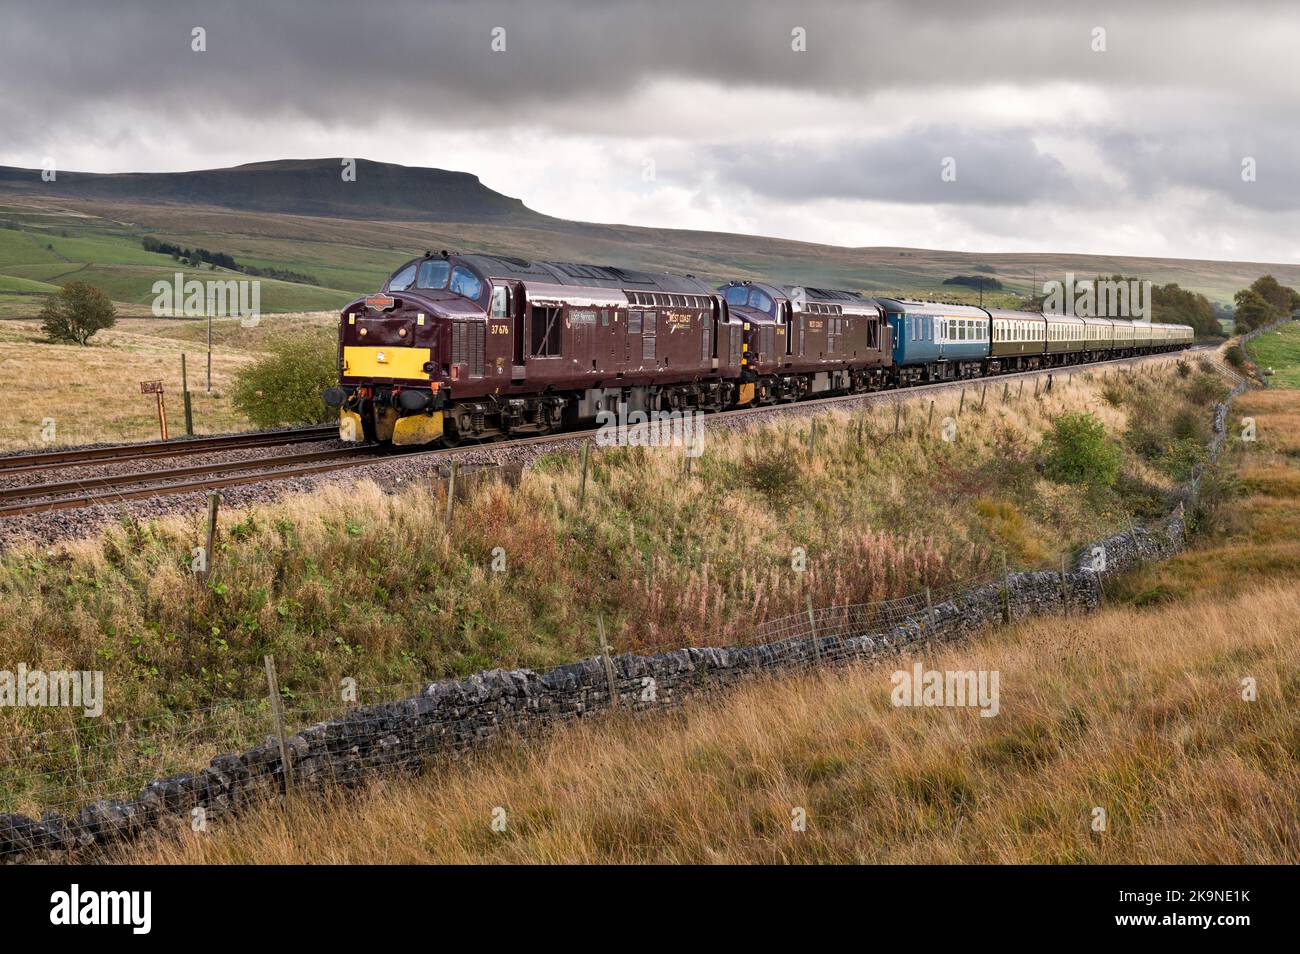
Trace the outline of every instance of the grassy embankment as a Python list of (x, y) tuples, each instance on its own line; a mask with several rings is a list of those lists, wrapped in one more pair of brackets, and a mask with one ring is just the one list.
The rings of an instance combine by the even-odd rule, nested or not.
[[(190, 549), (200, 541), (199, 517), (124, 524), (97, 540), (68, 545), (55, 554), (28, 550), (0, 555), (0, 601), (25, 610), (0, 619), (0, 656), (40, 667), (105, 670), (108, 719), (172, 714), (183, 725), (189, 709), (263, 697), (262, 655), (276, 655), (284, 689), (295, 699), (354, 677), (362, 687), (392, 686), (512, 664), (543, 667), (590, 654), (599, 613), (617, 651), (718, 642), (748, 632), (751, 622), (800, 612), (807, 597), (817, 605), (877, 600), (996, 571), (1005, 552), (1012, 565), (1058, 565), (1062, 552), (1166, 509), (1165, 495), (1189, 470), (1208, 432), (1208, 408), (1224, 386), (1192, 364), (1168, 362), (1160, 373), (1103, 380), (1092, 372), (1059, 377), (1050, 395), (1012, 386), (1006, 404), (995, 381), (981, 410), (972, 390), (960, 416), (955, 392), (940, 397), (930, 422), (928, 396), (912, 400), (894, 438), (892, 408), (822, 414), (814, 461), (806, 463), (808, 418), (790, 416), (751, 432), (710, 431), (705, 453), (685, 475), (679, 450), (611, 447), (594, 454), (584, 507), (578, 507), (579, 468), (574, 454), (551, 454), (526, 473), (518, 489), (487, 485), (459, 507), (450, 533), (442, 524), (443, 505), (425, 486), (389, 494), (366, 482), (223, 517), (217, 575), (204, 587), (189, 573)], [(1119, 479), (1111, 486), (1069, 486), (1042, 476), (1040, 442), (1053, 416), (1067, 410), (1090, 410), (1105, 424), (1124, 461)], [(162, 752), (140, 772), (188, 766), (207, 757), (194, 751)], [(7, 712), (0, 735), (20, 737), (33, 729), (31, 714)], [(26, 804), (24, 782), (10, 778), (0, 788)], [(956, 441), (940, 440), (943, 418), (956, 419)], [(495, 546), (505, 548), (506, 572), (490, 570)], [(794, 572), (795, 547), (807, 548), (807, 571)]]
[[(1300, 391), (1276, 390), (1239, 397), (1226, 457), (1208, 487), (1217, 503), (1188, 552), (1142, 571), (1108, 593), (1112, 605), (1088, 619), (1042, 618), (989, 634), (974, 644), (947, 649), (926, 660), (930, 669), (998, 669), (1001, 692), (999, 716), (982, 719), (975, 709), (896, 709), (889, 703), (891, 663), (754, 685), (661, 719), (616, 718), (576, 726), (540, 742), (512, 745), (416, 781), (386, 782), (326, 805), (298, 802), (289, 813), (271, 805), (223, 828), (132, 848), (124, 856), (133, 862), (246, 863), (353, 862), (768, 862), (1293, 863), (1300, 841), (1300, 611)], [(1241, 443), (1241, 417), (1254, 417), (1259, 441)], [(506, 809), (506, 832), (489, 827), (496, 806)], [(807, 811), (807, 831), (792, 831), (793, 809)], [(1094, 809), (1106, 810), (1106, 831), (1093, 831)], [(1246, 678), (1254, 681), (1256, 700), (1242, 698)]]

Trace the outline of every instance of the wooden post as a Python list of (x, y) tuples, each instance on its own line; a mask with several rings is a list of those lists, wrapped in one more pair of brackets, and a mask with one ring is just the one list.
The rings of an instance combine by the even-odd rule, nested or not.
[(1039, 395), (1039, 389), (1040, 381), (1038, 376), (1035, 376), (1034, 398), (1037, 399)]
[(820, 651), (817, 639), (815, 616), (811, 601), (811, 595), (806, 593), (806, 605), (810, 628), (810, 639), (813, 652), (813, 659), (815, 664), (820, 664)]
[(208, 509), (205, 548), (206, 569), (203, 575), (205, 581), (211, 577), (215, 567), (215, 543), (217, 528), (217, 521), (220, 499), (220, 493), (213, 491), (208, 496)]
[(161, 388), (157, 392), (157, 401), (160, 426), (161, 439), (165, 441), (169, 439), (168, 429), (166, 416), (164, 394)]
[(1061, 557), (1061, 570), (1060, 577), (1061, 593), (1064, 613), (1068, 616), (1069, 610), (1067, 574), (1067, 556), (1063, 553)]
[(598, 613), (598, 634), (599, 644), (609, 687), (611, 708), (617, 708), (619, 701), (618, 689), (611, 657), (603, 625), (603, 614)]
[(1020, 378), (1019, 386), (1017, 396), (1017, 401), (1021, 398), (1023, 394), (1024, 379)]
[(930, 621), (931, 631), (933, 632), (937, 630), (937, 618), (933, 603), (931, 590), (930, 587), (926, 587), (925, 590), (927, 605), (927, 613)]
[(185, 426), (185, 432), (187, 436), (193, 436), (192, 402), (190, 393), (188, 390), (186, 361), (186, 355), (182, 352), (181, 361), (183, 402)]
[(964, 408), (964, 404), (966, 393), (966, 389), (963, 385), (961, 392), (958, 411), (957, 410), (957, 415), (960, 417)]
[(269, 654), (264, 657), (270, 703), (275, 724), (282, 764), (285, 794), (290, 794), (293, 786), (293, 772), (288, 750), (286, 734), (274, 659)]
[(456, 481), (458, 471), (458, 460), (452, 460), (450, 467), (450, 473), (447, 486), (447, 499), (445, 525), (449, 531), (451, 529), (454, 513)]
[(589, 458), (589, 444), (584, 442), (581, 455), (581, 471), (579, 501), (579, 509), (583, 508), (585, 504), (585, 493), (587, 481)]
[(212, 388), (212, 315), (209, 310), (207, 325), (207, 371), (206, 390), (210, 395)]
[(895, 403), (895, 420), (894, 424), (893, 435), (897, 437), (899, 430), (899, 424), (901, 412), (901, 402), (896, 400)]
[(1002, 396), (1002, 402), (1004, 405), (1007, 401), (1009, 396), (1009, 383), (1004, 381), (1004, 388)]
[(815, 444), (818, 425), (815, 417), (810, 420), (810, 427), (808, 439), (807, 458), (809, 464), (811, 465), (815, 456)]
[(980, 400), (979, 405), (979, 410), (983, 411), (985, 405), (985, 401), (987, 389), (987, 384), (983, 384), (981, 390)]
[(932, 432), (932, 422), (935, 405), (934, 399), (931, 399), (928, 412), (926, 432), (928, 437)]
[(1012, 613), (1011, 594), (1009, 580), (1009, 572), (1005, 551), (1002, 556), (1004, 584), (1004, 599), (1006, 621), (1009, 625), (1012, 621)]

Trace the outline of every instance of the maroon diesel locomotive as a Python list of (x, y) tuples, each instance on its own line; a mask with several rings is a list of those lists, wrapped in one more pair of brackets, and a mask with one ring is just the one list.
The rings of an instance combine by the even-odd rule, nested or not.
[[(545, 433), (597, 417), (598, 412), (715, 411), (759, 401), (792, 400), (808, 394), (871, 386), (889, 354), (879, 309), (853, 293), (816, 291), (804, 297), (774, 286), (736, 286), (774, 296), (767, 307), (748, 298), (734, 317), (723, 293), (695, 277), (600, 266), (445, 253), (427, 254), (400, 267), (377, 294), (355, 300), (342, 311), (339, 340), (340, 385), (325, 391), (325, 402), (339, 408), (343, 439), (409, 445)], [(784, 342), (797, 338), (794, 351)]]
[(872, 299), (854, 292), (753, 282), (734, 282), (720, 288), (733, 320), (741, 319), (746, 341), (746, 381), (755, 384), (754, 400), (759, 403), (799, 400), (813, 395), (852, 391), (879, 390), (887, 385), (890, 360), (889, 332), (884, 312)]

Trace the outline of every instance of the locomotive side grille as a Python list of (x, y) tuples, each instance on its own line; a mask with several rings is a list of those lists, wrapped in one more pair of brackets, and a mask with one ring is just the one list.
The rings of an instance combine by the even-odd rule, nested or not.
[(648, 311), (643, 314), (643, 331), (642, 338), (643, 352), (642, 357), (644, 361), (656, 361), (656, 334), (657, 312)]
[(469, 364), (471, 377), (484, 375), (485, 349), (485, 329), (481, 322), (453, 321), (452, 326), (452, 349), (451, 360), (453, 364)]

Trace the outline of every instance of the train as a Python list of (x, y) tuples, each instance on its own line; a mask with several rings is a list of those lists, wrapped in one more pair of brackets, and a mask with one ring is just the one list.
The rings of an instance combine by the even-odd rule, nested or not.
[(610, 413), (708, 412), (1059, 367), (1185, 349), (1194, 342), (1191, 326), (1007, 310), (864, 295), (859, 292), (738, 280), (716, 286), (693, 275), (442, 251), (408, 261), (395, 270), (377, 293), (357, 298), (341, 311), (338, 338), (339, 383), (322, 394), (327, 405), (338, 409), (341, 439), (398, 446), (443, 445), (564, 431)]

